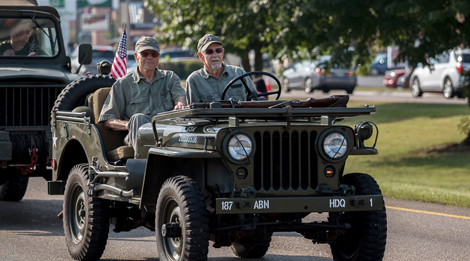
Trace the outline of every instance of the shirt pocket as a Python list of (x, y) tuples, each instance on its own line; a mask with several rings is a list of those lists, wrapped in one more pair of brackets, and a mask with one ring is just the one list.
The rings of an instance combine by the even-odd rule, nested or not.
[(163, 110), (164, 111), (169, 111), (174, 109), (174, 104), (171, 95), (172, 94), (168, 91), (164, 93), (161, 93), (161, 100), (162, 102), (161, 107)]
[(127, 111), (130, 113), (128, 114), (144, 113), (142, 114), (150, 115), (150, 108), (149, 97), (145, 96), (141, 97), (136, 97), (131, 100), (130, 100)]
[(201, 98), (202, 102), (209, 102), (218, 101), (222, 98), (220, 98), (216, 95), (212, 93), (209, 93), (201, 95)]
[(235, 84), (228, 90), (226, 98), (227, 99), (231, 97), (232, 98), (235, 100), (246, 100), (246, 89), (242, 83), (237, 83), (239, 84)]

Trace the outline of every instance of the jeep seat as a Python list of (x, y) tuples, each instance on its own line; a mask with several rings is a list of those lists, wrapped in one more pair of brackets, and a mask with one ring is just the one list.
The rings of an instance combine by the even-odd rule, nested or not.
[(95, 121), (95, 125), (99, 131), (104, 147), (108, 161), (114, 162), (122, 159), (133, 158), (134, 156), (134, 151), (133, 147), (123, 145), (123, 141), (128, 132), (121, 131), (116, 131), (105, 128), (104, 122), (98, 122), (102, 107), (110, 91), (111, 87), (107, 87), (96, 90), (88, 99), (88, 106), (93, 109)]

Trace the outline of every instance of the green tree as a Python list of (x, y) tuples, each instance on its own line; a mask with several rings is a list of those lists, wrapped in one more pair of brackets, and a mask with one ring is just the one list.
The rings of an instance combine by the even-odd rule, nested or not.
[[(177, 1), (169, 0), (146, 0), (144, 5), (159, 18), (163, 25), (157, 30), (162, 41), (181, 44), (185, 47), (196, 49), (198, 40), (206, 33), (212, 33), (221, 37), (224, 43), (224, 47), (241, 58), (243, 67), (250, 72), (248, 52), (253, 50), (255, 54), (254, 70), (262, 70), (262, 53), (278, 54), (285, 40), (280, 37), (286, 29), (294, 25), (289, 20), (302, 1), (298, 0), (283, 1), (279, 0), (252, 1), (246, 0), (234, 1), (230, 0), (208, 1), (182, 0)], [(297, 43), (292, 40), (292, 44)]]

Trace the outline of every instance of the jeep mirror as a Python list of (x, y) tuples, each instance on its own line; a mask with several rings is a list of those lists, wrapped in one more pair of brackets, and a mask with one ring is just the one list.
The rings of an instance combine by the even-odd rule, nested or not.
[(91, 63), (92, 61), (92, 45), (90, 44), (81, 44), (79, 45), (79, 49), (78, 60), (80, 65), (87, 65)]

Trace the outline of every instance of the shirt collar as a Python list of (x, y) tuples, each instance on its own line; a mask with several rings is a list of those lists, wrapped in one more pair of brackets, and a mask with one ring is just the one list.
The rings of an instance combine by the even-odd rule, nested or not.
[[(145, 80), (143, 76), (138, 72), (137, 67), (132, 76), (134, 81), (134, 83), (138, 83), (141, 79), (144, 79), (145, 82)], [(157, 68), (154, 76), (151, 82), (151, 83), (157, 80), (165, 77), (165, 75), (159, 70)]]
[[(202, 69), (202, 71), (201, 75), (202, 75), (204, 79), (208, 79), (211, 76), (204, 66)], [(227, 67), (225, 63), (223, 61), (223, 65), (224, 69), (222, 73), (222, 75), (227, 74), (228, 74)]]

